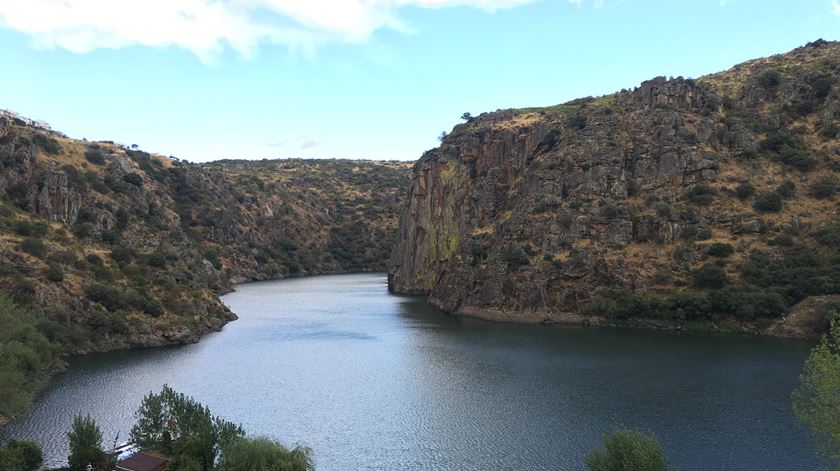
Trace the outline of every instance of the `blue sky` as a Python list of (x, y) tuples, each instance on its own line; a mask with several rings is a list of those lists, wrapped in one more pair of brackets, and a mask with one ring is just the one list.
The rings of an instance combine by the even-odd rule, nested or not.
[(414, 159), (437, 144), (436, 137), (453, 126), (465, 110), (475, 114), (500, 108), (553, 105), (579, 97), (610, 93), (658, 75), (694, 77), (721, 70), (748, 59), (786, 51), (818, 38), (840, 41), (840, 3), (830, 0), (542, 0), (63, 0), (0, 0), (0, 106), (46, 122), (74, 138), (113, 140), (196, 162), (225, 158), (326, 157)]

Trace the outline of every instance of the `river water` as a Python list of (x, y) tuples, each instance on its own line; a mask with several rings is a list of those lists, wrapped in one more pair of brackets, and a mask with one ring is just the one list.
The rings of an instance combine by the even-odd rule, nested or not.
[(59, 376), (25, 416), (2, 431), (3, 437), (34, 439), (42, 445), (49, 465), (61, 464), (67, 454), (66, 434), (75, 413), (92, 414), (103, 430), (106, 444), (125, 439), (142, 396), (166, 383), (208, 405), (213, 413), (242, 424), (249, 433), (269, 435), (291, 445), (303, 443), (313, 447), (318, 470), (578, 470), (605, 433), (624, 426), (655, 432), (672, 463), (685, 471), (730, 470), (816, 470), (822, 467), (806, 430), (796, 423), (788, 402), (811, 343), (731, 335), (681, 334), (616, 328), (580, 328), (498, 324), (446, 315), (426, 305), (421, 298), (389, 295), (383, 274), (353, 274), (243, 284), (222, 299), (241, 318), (195, 345), (94, 355), (73, 359), (67, 372)]

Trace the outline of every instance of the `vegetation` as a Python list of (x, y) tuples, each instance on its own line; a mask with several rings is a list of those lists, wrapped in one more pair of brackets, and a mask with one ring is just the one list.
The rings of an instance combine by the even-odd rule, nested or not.
[(717, 192), (715, 189), (705, 184), (698, 184), (684, 194), (685, 199), (694, 204), (701, 206), (707, 206), (713, 202)]
[(586, 464), (591, 471), (667, 471), (667, 461), (660, 444), (654, 435), (630, 429), (616, 431), (604, 438), (604, 450), (596, 450), (591, 453), (586, 460)]
[(48, 378), (50, 371), (58, 366), (60, 348), (58, 335), (55, 326), (30, 310), (16, 305), (6, 293), (0, 292), (0, 323), (3, 327), (0, 331), (0, 395), (3, 399), (0, 403), (0, 416), (12, 416), (23, 409)]
[(31, 441), (19, 440), (10, 440), (6, 444), (0, 447), (0, 471), (35, 471), (39, 469), (43, 460), (41, 449), (37, 443)]
[(811, 352), (805, 363), (804, 370), (800, 378), (800, 386), (792, 393), (792, 403), (794, 412), (797, 418), (810, 429), (818, 443), (821, 451), (826, 458), (833, 462), (835, 466), (840, 465), (840, 393), (840, 321), (840, 311), (834, 310), (829, 316), (830, 328), (820, 342)]
[(810, 186), (809, 190), (809, 194), (815, 198), (820, 199), (826, 199), (835, 196), (840, 190), (840, 182), (834, 177), (827, 176), (819, 179)]
[(92, 466), (94, 470), (110, 469), (113, 459), (102, 450), (102, 435), (101, 431), (93, 419), (89, 416), (75, 416), (71, 431), (67, 433), (69, 443), (70, 453), (68, 457), (68, 466), (70, 471), (85, 471), (88, 465)]
[(165, 385), (159, 394), (151, 393), (145, 396), (136, 414), (137, 422), (130, 432), (131, 439), (141, 450), (159, 451), (181, 462), (196, 462), (203, 470), (212, 469), (220, 455), (235, 441), (244, 436), (244, 430), (239, 426), (212, 415), (209, 409), (191, 398)]
[(783, 206), (783, 198), (778, 192), (774, 191), (770, 192), (766, 192), (759, 195), (752, 206), (758, 211), (763, 212), (777, 212), (781, 210)]
[(258, 437), (254, 438), (243, 438), (232, 444), (222, 457), (216, 469), (220, 471), (309, 471), (315, 469), (311, 454), (311, 450), (305, 447), (297, 447), (293, 450), (289, 450), (279, 442), (265, 437)]

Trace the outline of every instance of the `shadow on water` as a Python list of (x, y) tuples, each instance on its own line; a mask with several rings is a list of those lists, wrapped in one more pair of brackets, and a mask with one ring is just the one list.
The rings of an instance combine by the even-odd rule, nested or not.
[(142, 395), (166, 383), (201, 400), (219, 415), (240, 422), (250, 433), (271, 435), (289, 444), (304, 442), (313, 447), (320, 470), (373, 469), (516, 469), (577, 470), (604, 434), (622, 425), (656, 432), (672, 462), (685, 470), (815, 470), (821, 467), (806, 432), (794, 420), (788, 400), (811, 344), (734, 335), (690, 334), (623, 329), (499, 324), (443, 314), (420, 298), (389, 295), (381, 273), (306, 278), (242, 285), (223, 299), (241, 318), (195, 345), (151, 350), (120, 352), (76, 358), (24, 418), (4, 430), (5, 436), (36, 439), (43, 445), (51, 464), (58, 464), (66, 454), (64, 435), (75, 412), (91, 413), (102, 426), (107, 443), (119, 431), (125, 438)]

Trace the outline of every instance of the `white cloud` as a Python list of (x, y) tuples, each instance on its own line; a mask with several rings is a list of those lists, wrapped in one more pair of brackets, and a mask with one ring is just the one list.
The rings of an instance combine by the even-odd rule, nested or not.
[(832, 5), (833, 6), (832, 10), (835, 15), (840, 16), (840, 2), (833, 0)]
[(0, 0), (0, 25), (31, 35), (39, 48), (62, 48), (81, 54), (99, 48), (118, 48), (133, 45), (158, 47), (174, 45), (190, 50), (206, 61), (212, 61), (214, 55), (229, 47), (247, 57), (262, 43), (282, 44), (305, 52), (320, 43), (331, 41), (362, 42), (379, 28), (407, 30), (397, 14), (399, 8), (405, 6), (428, 8), (466, 6), (491, 12), (534, 2), (538, 0), (23, 0)]
[(316, 146), (320, 144), (304, 135), (301, 135), (302, 141), (302, 142), (298, 150), (303, 150), (311, 148)]

